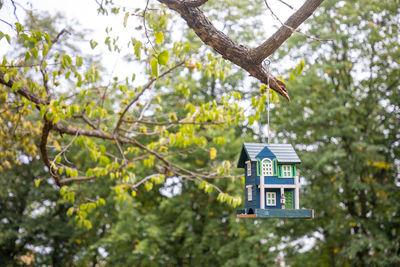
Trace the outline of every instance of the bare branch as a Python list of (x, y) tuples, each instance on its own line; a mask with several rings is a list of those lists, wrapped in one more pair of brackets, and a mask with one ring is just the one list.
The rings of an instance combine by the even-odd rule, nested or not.
[(71, 33), (66, 29), (64, 27), (64, 29), (60, 31), (57, 35), (52, 41), (53, 44), (57, 42), (62, 35), (66, 33), (69, 34)]

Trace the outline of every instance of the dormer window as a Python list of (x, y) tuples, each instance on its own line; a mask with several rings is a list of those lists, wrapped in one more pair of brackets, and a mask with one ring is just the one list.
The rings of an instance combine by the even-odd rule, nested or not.
[(269, 159), (267, 158), (262, 161), (262, 175), (265, 176), (273, 176), (273, 168), (272, 161)]
[(250, 177), (251, 175), (251, 162), (250, 161), (246, 161), (247, 167), (247, 176)]
[(282, 165), (282, 177), (285, 178), (291, 178), (292, 176), (292, 170), (291, 165)]

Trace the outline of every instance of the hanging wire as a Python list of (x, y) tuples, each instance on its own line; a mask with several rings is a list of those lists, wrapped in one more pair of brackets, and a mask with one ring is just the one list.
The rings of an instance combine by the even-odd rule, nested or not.
[[(270, 61), (267, 59), (266, 58), (263, 62), (264, 68), (266, 69), (267, 75), (267, 141), (269, 145), (270, 143), (270, 94), (269, 77), (269, 69)], [(260, 125), (261, 123), (261, 118), (260, 120)], [(261, 125), (260, 126), (261, 128)]]

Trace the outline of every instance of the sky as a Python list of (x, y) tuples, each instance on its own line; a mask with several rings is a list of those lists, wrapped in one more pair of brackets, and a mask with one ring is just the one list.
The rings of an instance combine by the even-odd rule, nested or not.
[[(115, 72), (122, 74), (122, 76), (131, 76), (127, 71), (129, 68), (117, 54), (108, 52), (104, 43), (106, 27), (112, 27), (114, 33), (120, 37), (121, 41), (129, 41), (130, 36), (136, 32), (132, 29), (137, 25), (134, 17), (130, 17), (126, 28), (123, 27), (123, 15), (117, 16), (106, 16), (98, 15), (97, 8), (99, 7), (95, 0), (70, 0), (66, 1), (56, 0), (36, 0), (32, 1), (20, 0), (16, 0), (17, 6), (17, 10), (16, 14), (22, 23), (25, 13), (20, 6), (37, 11), (47, 11), (54, 15), (57, 11), (65, 14), (67, 18), (77, 20), (82, 28), (92, 30), (92, 33), (86, 37), (87, 41), (92, 40), (96, 40), (99, 44), (93, 52), (88, 43), (80, 47), (83, 53), (94, 53), (101, 54), (103, 64)], [(290, 16), (293, 11), (285, 6), (280, 0), (268, 0), (269, 4), (276, 14), (279, 14), (281, 21), (285, 21)], [(4, 2), (4, 6), (0, 11), (0, 18), (12, 24), (16, 21), (13, 12), (13, 7), (9, 0), (0, 0)], [(116, 6), (132, 8), (145, 8), (146, 0), (114, 0)], [(278, 21), (271, 19), (270, 13), (266, 8), (265, 12), (266, 20), (263, 26), (267, 35), (271, 35), (275, 30), (274, 26), (280, 25)], [(4, 39), (0, 41), (0, 58), (12, 48), (10, 47)], [(7, 33), (12, 34), (11, 28), (0, 20), (0, 31)], [(297, 8), (304, 2), (302, 1), (288, 0), (289, 4)], [(221, 26), (216, 21), (216, 27)], [(27, 5), (27, 1), (32, 3)]]

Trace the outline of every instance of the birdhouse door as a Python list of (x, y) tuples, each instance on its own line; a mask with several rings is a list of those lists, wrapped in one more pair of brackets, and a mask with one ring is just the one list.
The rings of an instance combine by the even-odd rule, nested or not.
[(285, 198), (285, 209), (293, 209), (293, 191), (288, 191), (288, 190), (284, 192)]

